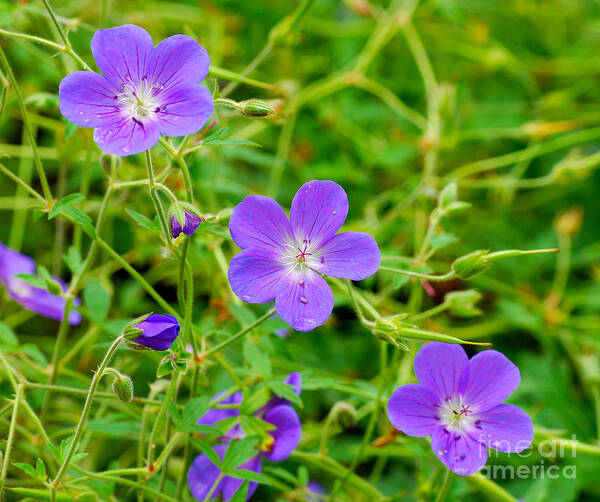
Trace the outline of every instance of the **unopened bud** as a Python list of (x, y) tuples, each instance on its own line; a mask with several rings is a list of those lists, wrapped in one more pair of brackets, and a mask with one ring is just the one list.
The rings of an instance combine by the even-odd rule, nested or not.
[(456, 201), (458, 197), (458, 189), (457, 184), (453, 182), (444, 187), (440, 192), (438, 198), (438, 207), (445, 208), (449, 204)]
[(241, 111), (244, 116), (251, 117), (260, 118), (275, 114), (275, 110), (267, 103), (263, 101), (256, 99), (250, 99), (240, 103), (241, 107)]
[(457, 277), (464, 280), (472, 278), (482, 273), (489, 267), (489, 262), (486, 260), (487, 250), (478, 250), (458, 258), (452, 263), (452, 269)]
[(481, 315), (482, 311), (475, 307), (475, 304), (481, 299), (482, 295), (479, 291), (472, 289), (467, 290), (450, 292), (445, 295), (444, 301), (448, 306), (450, 313), (459, 317), (472, 317)]
[(119, 373), (119, 376), (115, 375), (115, 377), (112, 383), (112, 389), (117, 398), (121, 401), (126, 402), (130, 402), (133, 398), (134, 394), (133, 383), (130, 377)]
[(332, 412), (334, 413), (338, 423), (343, 429), (347, 429), (353, 426), (357, 423), (358, 419), (358, 413), (355, 407), (349, 403), (344, 401), (340, 401), (335, 404)]

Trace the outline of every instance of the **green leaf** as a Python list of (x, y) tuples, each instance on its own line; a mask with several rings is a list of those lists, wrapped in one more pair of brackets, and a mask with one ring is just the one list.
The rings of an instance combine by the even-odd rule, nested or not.
[(276, 395), (289, 401), (301, 407), (302, 405), (302, 401), (299, 395), (297, 395), (292, 386), (283, 382), (274, 381), (267, 384), (273, 391)]
[(80, 253), (78, 249), (71, 245), (68, 250), (67, 254), (63, 255), (63, 260), (67, 266), (70, 270), (72, 274), (76, 274), (80, 271), (82, 264), (82, 258)]
[(251, 470), (243, 469), (237, 469), (228, 473), (227, 475), (235, 478), (242, 479), (255, 482), (262, 484), (270, 485), (269, 480), (262, 474)]
[(210, 398), (206, 396), (203, 397), (193, 398), (187, 401), (185, 405), (178, 424), (179, 430), (188, 431), (193, 426), (197, 425), (198, 418), (205, 414), (209, 408)]
[(151, 220), (145, 216), (138, 212), (127, 208), (126, 211), (129, 215), (137, 224), (150, 231), (158, 233), (160, 232), (160, 227), (157, 226), (156, 223)]
[(191, 442), (207, 456), (215, 466), (222, 470), (223, 468), (223, 464), (221, 460), (218, 455), (211, 446), (195, 438), (191, 438)]
[(46, 477), (46, 468), (44, 462), (41, 458), (37, 458), (36, 463), (35, 469), (40, 479), (45, 479)]
[(13, 277), (22, 281), (33, 287), (42, 289), (46, 289), (46, 285), (44, 281), (35, 274), (27, 274), (15, 274)]
[(64, 206), (64, 210), (72, 217), (75, 223), (81, 227), (90, 235), (95, 237), (96, 233), (91, 218), (80, 209), (72, 206)]
[(249, 484), (247, 480), (246, 479), (237, 491), (236, 491), (234, 495), (230, 500), (229, 502), (244, 502), (246, 501)]
[(111, 297), (109, 293), (98, 280), (93, 279), (87, 281), (84, 288), (83, 295), (84, 303), (88, 311), (90, 318), (96, 323), (101, 323), (106, 319), (111, 303)]
[(19, 342), (17, 337), (13, 331), (9, 326), (2, 322), (0, 322), (0, 346), (13, 348), (18, 346)]
[(42, 366), (46, 367), (48, 365), (48, 361), (45, 356), (40, 350), (37, 346), (30, 343), (26, 343), (28, 344), (21, 345), (20, 350), (27, 355), (37, 363)]
[(434, 233), (431, 239), (431, 244), (432, 248), (438, 250), (443, 248), (458, 241), (458, 238), (454, 234), (448, 233), (444, 231), (440, 231), (439, 233)]
[(267, 355), (263, 354), (249, 339), (245, 339), (243, 347), (243, 352), (244, 358), (265, 380), (270, 378), (272, 375), (271, 363)]
[(50, 210), (48, 214), (48, 220), (52, 219), (63, 211), (65, 210), (65, 208), (73, 204), (75, 204), (85, 199), (85, 196), (79, 193), (73, 193), (75, 194), (70, 194), (55, 202), (53, 206)]
[(35, 468), (32, 466), (26, 463), (12, 463), (12, 465), (18, 468), (34, 479), (41, 480), (39, 475)]
[(260, 437), (247, 437), (237, 441), (231, 442), (226, 450), (223, 462), (223, 471), (229, 475), (239, 466), (258, 453), (257, 447)]

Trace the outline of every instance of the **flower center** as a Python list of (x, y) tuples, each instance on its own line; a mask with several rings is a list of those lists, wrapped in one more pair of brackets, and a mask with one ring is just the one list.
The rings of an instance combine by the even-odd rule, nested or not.
[(116, 96), (118, 106), (124, 110), (127, 116), (131, 117), (135, 121), (140, 123), (146, 118), (152, 116), (161, 111), (160, 101), (155, 93), (163, 87), (159, 84), (149, 82), (146, 76), (136, 84), (131, 81), (125, 84), (121, 93)]
[(448, 430), (457, 431), (462, 431), (466, 428), (468, 428), (475, 424), (476, 420), (474, 416), (473, 411), (468, 403), (464, 403), (461, 398), (450, 398), (441, 405), (440, 422), (443, 426), (444, 424)]

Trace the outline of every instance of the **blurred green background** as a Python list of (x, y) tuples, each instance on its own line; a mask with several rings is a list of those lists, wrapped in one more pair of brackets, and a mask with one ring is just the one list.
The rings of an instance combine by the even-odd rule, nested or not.
[[(416, 260), (440, 188), (456, 181), (460, 199), (473, 207), (456, 217), (443, 219), (433, 237), (427, 270), (445, 274), (454, 259), (475, 250), (559, 248), (561, 252), (502, 260), (477, 278), (426, 285), (386, 271), (356, 285), (381, 314), (419, 313), (442, 303), (445, 292), (474, 288), (482, 292), (481, 315), (467, 319), (448, 312), (421, 321), (426, 328), (470, 340), (491, 341), (521, 368), (522, 385), (510, 400), (532, 415), (538, 439), (575, 436), (597, 450), (559, 458), (497, 456), (491, 463), (576, 465), (576, 478), (495, 480), (513, 495), (528, 501), (598, 500), (600, 389), (598, 358), (600, 319), (600, 92), (600, 2), (589, 0), (446, 0), (377, 2), (368, 0), (262, 1), (94, 1), (52, 1), (77, 53), (93, 66), (88, 44), (95, 29), (134, 22), (149, 31), (156, 42), (177, 32), (195, 36), (208, 51), (213, 69), (204, 85), (217, 87), (235, 101), (258, 98), (268, 101), (278, 113), (265, 120), (248, 118), (219, 105), (213, 117), (226, 140), (221, 146), (207, 145), (188, 156), (198, 207), (208, 215), (224, 214), (249, 193), (272, 195), (287, 209), (298, 186), (311, 179), (332, 179), (344, 187), (351, 201), (347, 229), (372, 232), (382, 249), (383, 265), (425, 271)], [(379, 373), (377, 340), (355, 320), (345, 289), (334, 288), (336, 307), (328, 324), (309, 334), (292, 333), (285, 341), (271, 335), (277, 321), (260, 329), (262, 345), (279, 375), (295, 369), (305, 374), (302, 451), (317, 450), (329, 409), (343, 399), (358, 409), (359, 422), (347, 428), (336, 426), (326, 454), (347, 466), (357, 454), (373, 404)], [(58, 110), (57, 86), (64, 75), (79, 68), (76, 61), (39, 44), (0, 36), (28, 107), (46, 171), (56, 197), (76, 192), (90, 193), (79, 206), (94, 219), (105, 187), (103, 167), (110, 163), (91, 142), (91, 131), (68, 125)], [(195, 236), (190, 256), (195, 278), (194, 322), (209, 334), (216, 329), (231, 333), (263, 310), (235, 302), (226, 280), (226, 265), (237, 249), (226, 235), (226, 218)], [(73, 243), (87, 249), (89, 241), (63, 219), (48, 221), (42, 212), (28, 209), (27, 194), (2, 175), (0, 179), (0, 239), (68, 280), (70, 274), (61, 257)], [(356, 471), (385, 494), (403, 500), (433, 500), (442, 472), (426, 441), (399, 435), (387, 446), (367, 447)], [(124, 207), (152, 217), (154, 209), (145, 189), (130, 189), (114, 197), (104, 238), (170, 302), (176, 304), (176, 262), (163, 258), (156, 236), (137, 224)], [(150, 297), (108, 255), (101, 255), (88, 279), (111, 304), (99, 322), (93, 348), (70, 360), (62, 382), (83, 388), (109, 340), (128, 319), (157, 308)], [(104, 470), (113, 460), (128, 461), (139, 434), (135, 415), (103, 403), (89, 425), (87, 468)], [(8, 349), (34, 380), (51, 355), (58, 323), (29, 315), (4, 298), (0, 317), (20, 341)], [(14, 93), (9, 90), (0, 128), (1, 163), (39, 186)], [(59, 40), (41, 1), (0, 2), (0, 28)], [(146, 354), (121, 354), (120, 365), (136, 382), (136, 394), (146, 396), (158, 357)], [(412, 354), (390, 349), (385, 397), (399, 384), (412, 381), (412, 357), (419, 344), (411, 343)], [(74, 423), (81, 407), (77, 399), (61, 394), (49, 429), (60, 438)], [(209, 395), (232, 383), (228, 374), (216, 366), (204, 367), (202, 384)], [(462, 479), (454, 482), (449, 500), (481, 500), (481, 487)], [(119, 180), (133, 180), (146, 176), (141, 155), (119, 162)], [(249, 77), (267, 85), (230, 84), (222, 69), (241, 74), (258, 54), (260, 58)], [(22, 431), (13, 460), (32, 463), (38, 450)], [(306, 464), (312, 477), (330, 489), (335, 479), (314, 465)], [(253, 500), (284, 500), (283, 492), (262, 486)], [(387, 436), (391, 429), (384, 412), (379, 413), (373, 439)], [(164, 182), (181, 195), (184, 183), (175, 168)], [(88, 319), (68, 335), (70, 348), (91, 327)], [(159, 145), (152, 151), (158, 170), (170, 164), (165, 152)], [(9, 470), (9, 485), (28, 484), (22, 472)], [(342, 500), (366, 500), (360, 491), (339, 494)], [(335, 389), (335, 382), (366, 390), (361, 394)], [(241, 349), (227, 352), (236, 366), (242, 367)], [(304, 462), (294, 458), (282, 465), (293, 473)], [(0, 416), (3, 438), (11, 414)], [(9, 384), (2, 380), (2, 396), (11, 396)], [(41, 401), (42, 393), (31, 392), (32, 405)], [(174, 478), (180, 475), (181, 465), (171, 462)], [(118, 501), (134, 496), (119, 490)], [(109, 495), (92, 486), (102, 501)]]

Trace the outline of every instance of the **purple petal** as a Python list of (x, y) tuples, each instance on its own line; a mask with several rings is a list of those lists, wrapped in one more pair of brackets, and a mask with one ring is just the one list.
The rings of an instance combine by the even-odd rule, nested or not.
[(460, 345), (437, 342), (432, 342), (422, 347), (415, 357), (414, 364), (415, 374), (421, 384), (429, 388), (438, 395), (441, 401), (444, 401), (459, 394), (462, 371), (468, 366), (468, 358), (464, 350)]
[(97, 73), (86, 71), (76, 71), (66, 76), (61, 82), (59, 88), (59, 104), (61, 112), (66, 118), (75, 124), (84, 127), (96, 127), (105, 126), (118, 121), (121, 116), (120, 111), (117, 106), (117, 95), (120, 91), (103, 76)]
[[(66, 302), (64, 298), (52, 294), (44, 289), (33, 287), (21, 280), (11, 277), (6, 282), (7, 291), (11, 297), (25, 308), (40, 315), (59, 321), (63, 320)], [(76, 325), (80, 323), (82, 318), (79, 312), (72, 310), (69, 314), (69, 324)]]
[(306, 487), (308, 492), (305, 496), (308, 502), (324, 502), (326, 497), (323, 496), (327, 493), (326, 492), (323, 486), (317, 482), (313, 481), (309, 481)]
[(242, 249), (249, 247), (272, 251), (276, 250), (280, 252), (286, 250), (286, 244), (293, 241), (290, 223), (281, 206), (271, 198), (259, 195), (246, 196), (233, 210), (229, 224), (229, 229), (233, 240)]
[(348, 210), (348, 198), (343, 188), (333, 181), (312, 180), (301, 187), (296, 194), (292, 202), (290, 213), (290, 219), (296, 240), (300, 242), (306, 239), (310, 241), (311, 247), (315, 249), (335, 235), (345, 221)]
[[(193, 496), (198, 500), (203, 501), (208, 494), (217, 480), (221, 472), (219, 468), (204, 454), (196, 457), (189, 469), (187, 479), (189, 488)], [(216, 445), (214, 449), (222, 460), (227, 445)], [(211, 500), (216, 498), (220, 495), (221, 482), (211, 496)]]
[(286, 277), (286, 283), (277, 296), (275, 302), (278, 315), (297, 331), (307, 332), (325, 323), (331, 314), (333, 307), (334, 299), (330, 287), (320, 275), (310, 270), (307, 270), (301, 273), (289, 272)]
[(122, 117), (119, 121), (103, 127), (96, 128), (94, 131), (94, 140), (99, 147), (106, 153), (121, 156), (127, 156), (143, 152), (151, 148), (158, 143), (160, 135), (158, 122), (155, 120), (145, 119), (142, 121), (128, 117)]
[(297, 372), (291, 372), (285, 380), (284, 383), (292, 386), (293, 390), (298, 396), (301, 394), (302, 382), (302, 377), (301, 373)]
[(206, 50), (195, 40), (189, 36), (178, 34), (162, 40), (152, 51), (146, 67), (146, 75), (150, 81), (168, 89), (183, 84), (197, 84), (207, 76), (210, 60)]
[(388, 402), (388, 418), (394, 427), (408, 435), (415, 437), (431, 436), (439, 425), (440, 419), (438, 412), (440, 401), (438, 397), (427, 387), (417, 384), (410, 384), (402, 386), (395, 390)]
[[(218, 422), (227, 419), (227, 418), (239, 416), (239, 409), (235, 408), (230, 409), (211, 409), (208, 411), (198, 419), (197, 424), (200, 425), (214, 426)], [(240, 404), (242, 401), (242, 392), (237, 392), (222, 400), (219, 404)], [(225, 392), (220, 392), (213, 397), (215, 398), (219, 397)]]
[(362, 280), (372, 275), (379, 269), (381, 258), (378, 246), (374, 238), (370, 234), (359, 232), (344, 232), (333, 237), (323, 244), (314, 254), (314, 259), (311, 259), (311, 265), (319, 272), (329, 276), (354, 280)]
[(205, 220), (190, 212), (185, 211), (185, 219), (183, 229), (173, 214), (171, 221), (171, 233), (174, 238), (178, 237), (182, 232), (186, 235), (190, 235), (193, 234), (200, 224)]
[(97, 30), (91, 41), (91, 49), (95, 60), (103, 75), (120, 90), (127, 82), (136, 84), (145, 76), (146, 66), (154, 48), (151, 36), (141, 27), (131, 24), (112, 28)]
[[(231, 499), (243, 483), (243, 479), (234, 478), (226, 475), (221, 483), (220, 490), (223, 496), (223, 501), (227, 502)], [(240, 469), (251, 470), (255, 472), (261, 473), (262, 463), (260, 455), (256, 455), (237, 468)], [(254, 482), (248, 482), (248, 490), (246, 500), (250, 499), (258, 487), (258, 483)]]
[(440, 426), (433, 432), (431, 444), (432, 449), (439, 460), (447, 466), (450, 470), (459, 475), (468, 475), (473, 474), (479, 470), (484, 466), (487, 459), (487, 450), (486, 446), (478, 442), (467, 434), (447, 430), (444, 426)]
[(166, 91), (161, 92), (157, 97), (162, 104), (156, 113), (156, 117), (159, 123), (160, 133), (169, 136), (183, 136), (197, 132), (204, 126), (214, 109), (214, 105), (211, 93), (204, 87), (200, 85), (180, 85), (175, 87), (171, 87)]
[(475, 429), (470, 433), (476, 440), (492, 448), (500, 451), (512, 453), (516, 452), (518, 453), (529, 447), (533, 439), (533, 426), (531, 418), (522, 410), (517, 406), (506, 404), (502, 404), (473, 417), (476, 419)]
[(274, 440), (271, 451), (263, 452), (263, 456), (268, 460), (274, 462), (279, 462), (288, 458), (298, 445), (301, 437), (301, 424), (298, 416), (294, 409), (287, 405), (280, 405), (270, 410), (264, 417), (265, 421), (274, 425), (277, 429), (269, 431)]
[(180, 328), (177, 318), (170, 315), (152, 314), (143, 321), (134, 326), (143, 331), (133, 342), (154, 350), (162, 351), (170, 348), (172, 344), (179, 334)]
[(478, 413), (494, 407), (506, 399), (520, 384), (520, 374), (518, 368), (500, 352), (493, 350), (486, 350), (475, 355), (468, 363), (468, 378), (467, 383), (462, 391), (463, 401), (471, 405), (474, 412)]
[(265, 303), (273, 300), (286, 284), (287, 278), (287, 269), (272, 251), (254, 248), (248, 248), (239, 253), (231, 259), (228, 275), (229, 282), (235, 294), (245, 302), (254, 303)]
[(34, 260), (28, 256), (20, 253), (4, 245), (0, 241), (0, 280), (4, 282), (8, 280), (12, 276), (18, 274), (34, 274), (36, 270), (36, 266)]

